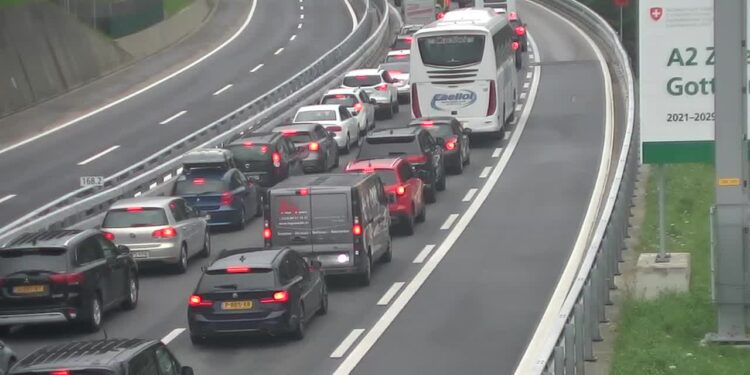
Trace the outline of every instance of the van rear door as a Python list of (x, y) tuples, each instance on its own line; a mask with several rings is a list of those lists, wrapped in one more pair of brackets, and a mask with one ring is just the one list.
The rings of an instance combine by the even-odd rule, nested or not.
[(310, 195), (313, 215), (312, 224), (313, 248), (316, 255), (335, 253), (350, 252), (353, 248), (352, 220), (350, 211), (351, 203), (347, 192), (323, 192), (319, 193), (314, 191)]
[(311, 203), (309, 195), (299, 193), (308, 189), (299, 189), (296, 191), (288, 190), (276, 191), (272, 190), (270, 196), (270, 209), (272, 225), (273, 240), (272, 242), (274, 247), (281, 246), (288, 246), (302, 253), (313, 253), (312, 238)]

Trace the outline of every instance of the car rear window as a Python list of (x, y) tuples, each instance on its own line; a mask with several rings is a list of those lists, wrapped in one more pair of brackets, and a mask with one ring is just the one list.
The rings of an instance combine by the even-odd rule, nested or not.
[(29, 270), (40, 270), (54, 272), (66, 272), (68, 268), (68, 263), (67, 250), (64, 248), (25, 248), (21, 249), (10, 249), (0, 250), (0, 276), (7, 276), (20, 271)]
[(360, 148), (358, 159), (364, 159), (385, 158), (397, 156), (423, 154), (415, 136), (388, 137), (374, 137), (376, 138), (367, 137)]
[(349, 107), (353, 107), (358, 101), (355, 95), (347, 94), (337, 94), (335, 95), (327, 95), (322, 99), (321, 104), (332, 104), (343, 105)]
[(116, 209), (108, 211), (102, 225), (105, 228), (125, 228), (138, 227), (159, 226), (168, 225), (168, 221), (165, 212), (162, 208), (146, 208), (132, 207), (123, 209)]
[(391, 50), (409, 50), (411, 47), (411, 43), (412, 39), (410, 38), (399, 38), (391, 45)]
[(307, 143), (312, 141), (313, 139), (309, 132), (289, 131), (287, 132), (282, 132), (283, 136), (288, 139), (295, 143)]
[(179, 196), (190, 195), (194, 195), (208, 193), (214, 193), (223, 192), (225, 189), (225, 183), (222, 181), (223, 173), (201, 173), (199, 174), (183, 175), (179, 176), (175, 184), (174, 190), (174, 194)]
[(483, 56), (485, 39), (483, 35), (444, 35), (440, 36), (429, 36), (421, 37), (418, 42), (420, 54), (423, 64), (434, 66), (443, 66), (450, 67), (474, 64), (481, 62)]
[(386, 63), (401, 62), (409, 62), (410, 58), (410, 54), (396, 54), (392, 55), (388, 55), (385, 60)]
[(294, 122), (305, 122), (328, 121), (336, 121), (337, 119), (336, 111), (330, 110), (313, 110), (300, 112), (296, 115)]
[(247, 143), (249, 144), (235, 145), (231, 145), (227, 148), (231, 151), (236, 162), (259, 161), (264, 161), (269, 160), (272, 152), (268, 144), (263, 144)]
[[(97, 369), (85, 369), (83, 370), (69, 370), (64, 374), (77, 375), (111, 375), (115, 373), (109, 370)], [(48, 374), (47, 372), (17, 372), (13, 375), (43, 375)], [(51, 373), (54, 374), (54, 372)]]
[(344, 78), (343, 85), (349, 87), (363, 87), (374, 86), (380, 84), (382, 79), (380, 75), (358, 75), (354, 76), (348, 76)]
[(380, 65), (381, 68), (388, 71), (391, 75), (404, 74), (408, 74), (410, 71), (410, 64), (401, 62), (393, 62), (391, 63), (384, 63)]
[(452, 127), (448, 124), (443, 125), (438, 125), (428, 126), (426, 125), (422, 126), (434, 137), (439, 137), (446, 138), (454, 135)]
[(225, 270), (208, 270), (200, 282), (199, 289), (204, 292), (219, 290), (243, 290), (259, 288), (273, 288), (276, 284), (275, 279), (275, 275), (272, 269), (268, 268), (251, 268), (251, 272), (243, 273), (229, 273)]
[(349, 202), (346, 194), (318, 194), (312, 193), (308, 195), (276, 195), (272, 200), (272, 211), (274, 216), (276, 245), (284, 245), (351, 242), (351, 222), (348, 211)]

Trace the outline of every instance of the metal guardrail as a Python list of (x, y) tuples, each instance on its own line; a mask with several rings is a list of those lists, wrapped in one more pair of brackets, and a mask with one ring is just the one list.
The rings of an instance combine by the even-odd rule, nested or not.
[(635, 95), (634, 80), (629, 58), (621, 43), (617, 34), (604, 19), (587, 7), (575, 0), (535, 0), (539, 3), (567, 17), (588, 33), (602, 49), (620, 97), (624, 102), (623, 109), (627, 115), (623, 142), (613, 181), (600, 216), (583, 259), (562, 303), (553, 307), (557, 313), (554, 319), (545, 326), (546, 330), (537, 332), (515, 373), (524, 375), (541, 374), (549, 375), (574, 374), (580, 375), (584, 373), (584, 362), (596, 360), (593, 351), (593, 342), (602, 340), (599, 329), (600, 323), (606, 322), (605, 305), (611, 304), (610, 291), (615, 289), (614, 277), (619, 274), (618, 268), (628, 231), (630, 212), (639, 163), (638, 136), (635, 124)]
[(398, 26), (390, 14), (388, 2), (384, 0), (365, 0), (365, 13), (354, 31), (343, 41), (303, 71), (258, 98), (229, 114), (146, 158), (137, 164), (106, 179), (104, 186), (78, 189), (30, 213), (0, 229), (0, 242), (6, 241), (23, 232), (63, 228), (88, 219), (107, 210), (109, 206), (118, 200), (146, 194), (172, 179), (181, 172), (181, 155), (195, 147), (217, 147), (235, 135), (263, 126), (275, 124), (292, 115), (300, 105), (318, 98), (325, 90), (338, 84), (341, 75), (351, 68), (363, 64), (370, 64), (379, 59)]

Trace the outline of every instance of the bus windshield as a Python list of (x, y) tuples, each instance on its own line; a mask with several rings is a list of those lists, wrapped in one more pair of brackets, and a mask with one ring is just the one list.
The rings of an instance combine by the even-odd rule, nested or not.
[(423, 65), (452, 67), (476, 64), (481, 62), (483, 56), (485, 43), (485, 37), (481, 35), (437, 35), (420, 37), (418, 43), (421, 58)]

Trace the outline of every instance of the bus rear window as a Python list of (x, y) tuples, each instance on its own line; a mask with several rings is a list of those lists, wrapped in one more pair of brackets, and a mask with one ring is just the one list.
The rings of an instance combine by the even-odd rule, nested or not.
[(481, 62), (484, 50), (485, 40), (484, 36), (480, 35), (444, 35), (440, 36), (431, 36), (421, 37), (418, 41), (418, 45), (423, 65), (452, 67), (476, 64)]

